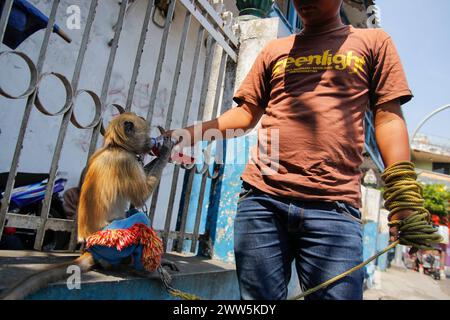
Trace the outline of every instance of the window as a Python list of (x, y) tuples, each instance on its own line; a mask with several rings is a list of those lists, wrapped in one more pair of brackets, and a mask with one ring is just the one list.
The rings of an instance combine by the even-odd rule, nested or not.
[(433, 172), (449, 175), (450, 175), (450, 163), (442, 163), (434, 162), (433, 165)]

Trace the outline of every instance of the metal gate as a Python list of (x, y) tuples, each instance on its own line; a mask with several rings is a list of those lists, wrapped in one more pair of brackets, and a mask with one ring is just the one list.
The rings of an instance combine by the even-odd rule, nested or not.
[[(146, 108), (146, 119), (152, 125), (163, 69), (171, 62), (166, 59), (169, 51), (171, 28), (174, 19), (183, 19), (183, 27), (179, 39), (176, 61), (169, 67), (174, 68), (164, 125), (166, 129), (173, 127), (174, 113), (182, 115), (181, 127), (188, 125), (189, 111), (195, 108), (197, 111), (196, 120), (205, 120), (206, 100), (208, 96), (213, 102), (211, 116), (217, 115), (222, 98), (226, 67), (236, 62), (238, 41), (230, 27), (215, 10), (207, 0), (124, 0), (119, 3), (118, 15), (114, 25), (114, 34), (110, 43), (109, 55), (100, 92), (87, 88), (81, 88), (79, 84), (89, 47), (95, 19), (102, 15), (98, 10), (99, 0), (91, 0), (84, 27), (73, 73), (71, 80), (61, 73), (54, 71), (44, 72), (44, 64), (48, 64), (51, 71), (52, 61), (47, 60), (49, 44), (52, 38), (53, 25), (57, 19), (61, 0), (52, 0), (49, 19), (40, 48), (38, 58), (35, 62), (25, 52), (8, 50), (0, 52), (0, 57), (13, 56), (22, 60), (28, 66), (30, 74), (29, 87), (23, 93), (14, 95), (0, 88), (0, 95), (8, 99), (24, 101), (25, 106), (16, 143), (9, 148), (2, 145), (1, 150), (13, 154), (0, 211), (0, 238), (4, 226), (36, 230), (34, 249), (41, 250), (46, 230), (71, 232), (69, 250), (74, 250), (76, 243), (76, 221), (49, 217), (52, 194), (60, 163), (61, 152), (67, 139), (70, 123), (78, 130), (91, 133), (86, 162), (99, 145), (103, 124), (105, 109), (115, 108), (120, 112), (132, 110), (138, 76), (145, 71), (141, 68), (146, 42), (150, 41), (146, 48), (160, 46)], [(30, 114), (34, 108), (46, 116), (57, 118), (59, 122), (59, 130), (52, 155), (48, 181), (40, 215), (28, 216), (9, 212), (9, 205), (30, 120)], [(202, 175), (202, 184), (201, 193), (205, 193), (206, 180), (218, 178), (219, 169), (212, 172), (208, 164), (191, 167), (174, 166), (171, 176), (168, 204), (164, 211), (164, 227), (158, 230), (164, 241), (166, 251), (169, 240), (177, 239), (177, 250), (181, 252), (184, 239), (192, 240), (191, 251), (195, 252), (200, 232), (200, 223), (202, 210), (198, 208), (193, 232), (186, 232), (186, 219), (189, 205), (197, 205), (189, 202), (189, 196), (182, 197), (179, 201), (178, 229), (171, 227), (174, 217), (176, 198), (182, 191), (188, 196), (192, 187), (194, 175)], [(129, 6), (140, 1), (145, 1), (145, 12), (143, 21), (139, 21), (141, 28), (136, 30), (139, 38), (137, 47), (127, 49), (133, 62), (126, 97), (121, 103), (109, 103), (108, 97), (120, 39), (127, 36), (123, 34), (123, 27)], [(39, 87), (42, 79), (52, 77), (60, 81), (65, 90), (65, 103), (57, 112), (49, 111), (40, 98)], [(195, 25), (196, 29), (195, 47), (190, 68), (190, 77), (185, 95), (179, 98), (180, 76), (189, 32)], [(94, 117), (89, 124), (84, 125), (78, 120), (74, 110), (75, 101), (82, 95), (89, 97), (95, 107)], [(3, 9), (0, 20), (0, 44), (3, 40), (8, 20), (14, 0), (3, 0)], [(164, 18), (160, 26), (162, 34), (160, 41), (152, 43), (152, 37), (149, 33), (149, 24), (156, 23), (155, 15), (158, 11)], [(213, 59), (221, 54), (215, 90), (211, 90), (211, 71), (214, 67)], [(153, 223), (157, 209), (159, 186), (148, 206), (148, 213)], [(184, 108), (176, 108), (175, 98), (184, 100)], [(199, 98), (198, 105), (193, 105), (193, 94), (198, 94)], [(207, 50), (202, 61), (200, 50)], [(185, 175), (184, 183), (179, 183), (180, 178)], [(111, 6), (118, 4), (114, 1), (109, 0)], [(8, 106), (0, 105), (4, 112)], [(46, 135), (43, 131), (35, 135)], [(203, 70), (202, 74), (198, 74), (197, 70)]]

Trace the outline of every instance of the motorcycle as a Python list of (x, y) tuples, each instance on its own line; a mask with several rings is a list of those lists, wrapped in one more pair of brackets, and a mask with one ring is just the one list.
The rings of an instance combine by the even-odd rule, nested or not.
[[(10, 203), (8, 212), (23, 215), (39, 216), (42, 208), (42, 202), (45, 196), (48, 180), (48, 174), (18, 173), (15, 180), (15, 187), (12, 191)], [(0, 245), (0, 249), (13, 250), (32, 250), (34, 245), (34, 241), (36, 234), (36, 230), (8, 227), (6, 222)], [(67, 179), (61, 178), (57, 178), (54, 185), (49, 213), (49, 218), (67, 219), (59, 193), (64, 190)], [(70, 234), (67, 232), (58, 232), (47, 230), (44, 237), (43, 246), (43, 251), (60, 250), (64, 250), (68, 245)], [(0, 173), (0, 199), (2, 199), (4, 194), (8, 173)]]

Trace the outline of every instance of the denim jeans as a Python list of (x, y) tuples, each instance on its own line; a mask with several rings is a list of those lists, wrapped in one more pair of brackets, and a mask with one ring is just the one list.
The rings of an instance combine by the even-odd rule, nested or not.
[[(362, 230), (361, 215), (359, 210), (342, 202), (309, 202), (272, 196), (252, 187), (244, 182), (239, 199), (234, 228), (235, 240), (235, 256), (241, 299), (278, 300), (287, 299), (287, 290), (291, 275), (291, 267), (294, 259), (301, 287), (304, 291), (320, 284), (361, 263), (363, 259)], [(364, 271), (361, 269), (335, 283), (308, 296), (304, 299), (331, 299), (362, 300)]]

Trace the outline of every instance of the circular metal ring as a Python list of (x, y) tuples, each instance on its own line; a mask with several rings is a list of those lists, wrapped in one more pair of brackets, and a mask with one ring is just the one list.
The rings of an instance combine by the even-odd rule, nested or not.
[(76, 98), (82, 93), (87, 93), (92, 99), (94, 103), (95, 107), (95, 114), (94, 118), (90, 124), (86, 126), (84, 126), (78, 122), (77, 118), (76, 120), (75, 112), (72, 112), (70, 121), (76, 128), (83, 129), (90, 129), (96, 126), (101, 120), (101, 103), (100, 99), (95, 92), (94, 92), (90, 90), (86, 90), (82, 89), (84, 90), (78, 90), (75, 94), (73, 101), (73, 105), (75, 105)]
[(185, 163), (179, 164), (182, 168), (187, 170), (191, 170), (196, 166), (195, 161), (194, 163), (188, 164), (183, 164)]
[[(117, 104), (112, 104), (110, 105), (114, 107), (120, 112), (118, 113), (122, 114), (126, 112), (125, 108), (124, 108), (121, 106)], [(106, 130), (104, 126), (103, 121), (101, 123), (100, 132), (102, 136), (104, 136), (106, 131)]]
[(208, 142), (207, 147), (202, 150), (203, 160), (202, 158), (203, 162), (200, 170), (199, 167), (196, 163), (195, 168), (195, 173), (203, 175), (208, 170), (209, 164), (205, 163), (207, 158), (210, 154), (210, 150), (207, 149), (210, 149), (211, 142)]
[[(221, 165), (218, 166), (214, 165), (213, 164), (213, 169), (214, 171), (213, 174), (211, 174), (209, 168), (208, 169), (206, 173), (208, 178), (213, 179), (213, 180), (218, 178), (220, 175), (220, 171)], [(214, 170), (215, 168), (216, 168), (218, 169)]]
[[(202, 174), (206, 174), (207, 178), (214, 179), (218, 178), (220, 174), (220, 164), (218, 167), (217, 164), (216, 160), (217, 154), (217, 147), (216, 150), (216, 154), (212, 162), (208, 164), (205, 160), (205, 167)], [(212, 150), (212, 143), (216, 142), (216, 147), (219, 142), (222, 143), (221, 141), (214, 141), (210, 141), (206, 149), (204, 150), (205, 158), (206, 159), (211, 157)], [(212, 174), (210, 168), (210, 167), (212, 166), (213, 172)]]
[[(36, 95), (34, 103), (37, 109), (42, 113), (49, 116), (57, 116), (65, 113), (71, 108), (73, 100), (73, 90), (71, 85), (68, 79), (63, 75), (59, 73), (53, 72), (47, 72), (49, 73), (44, 73), (40, 76), (39, 81), (36, 92)], [(65, 89), (66, 93), (66, 100), (64, 106), (60, 110), (55, 113), (53, 113), (47, 110), (42, 103), (39, 97), (39, 85), (43, 79), (48, 76), (54, 76), (59, 79), (62, 83)]]
[(196, 173), (198, 174), (202, 174), (202, 175), (208, 172), (209, 170), (210, 165), (214, 163), (209, 163), (209, 159), (211, 156), (211, 152), (213, 140), (212, 142), (211, 140), (203, 151), (203, 159), (204, 159), (203, 163), (203, 167), (199, 170), (197, 166), (196, 167)]
[(36, 67), (34, 63), (25, 53), (16, 51), (4, 51), (0, 53), (0, 57), (9, 54), (18, 56), (24, 60), (28, 67), (30, 72), (30, 82), (28, 88), (21, 94), (16, 96), (8, 93), (0, 87), (0, 95), (10, 99), (20, 99), (28, 96), (32, 94), (36, 88), (38, 83), (38, 72)]

